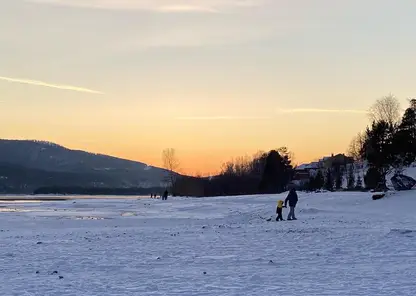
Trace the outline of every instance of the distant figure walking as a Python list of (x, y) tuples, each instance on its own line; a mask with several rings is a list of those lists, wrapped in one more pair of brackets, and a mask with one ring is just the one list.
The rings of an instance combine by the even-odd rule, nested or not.
[(295, 208), (297, 204), (298, 200), (298, 196), (296, 190), (293, 188), (291, 188), (287, 197), (285, 200), (285, 206), (286, 208), (288, 202), (289, 204), (289, 208), (290, 208), (287, 220), (297, 220), (295, 216)]
[(162, 200), (167, 200), (168, 195), (168, 191), (166, 189), (164, 193), (163, 192)]
[(284, 208), (283, 203), (284, 203), (283, 200), (278, 200), (278, 203), (276, 209), (276, 215), (277, 213), (276, 221), (284, 221), (282, 214), (283, 214), (283, 206)]

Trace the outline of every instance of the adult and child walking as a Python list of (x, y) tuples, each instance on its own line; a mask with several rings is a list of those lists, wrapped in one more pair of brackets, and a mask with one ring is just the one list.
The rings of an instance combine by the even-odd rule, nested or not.
[[(276, 211), (277, 217), (276, 216), (276, 221), (284, 221), (283, 216), (283, 208), (287, 208), (288, 203), (289, 205), (289, 213), (287, 217), (287, 220), (298, 220), (295, 216), (295, 208), (297, 204), (298, 200), (298, 196), (296, 190), (292, 187), (289, 191), (288, 195), (283, 203), (283, 200), (278, 200)], [(166, 189), (162, 196), (162, 200), (167, 200), (168, 196), (168, 192)], [(150, 196), (153, 197), (153, 195)], [(155, 197), (156, 199), (156, 194)]]
[(296, 190), (293, 188), (291, 188), (284, 202), (282, 201), (284, 200), (279, 200), (277, 206), (276, 210), (277, 218), (276, 216), (276, 221), (284, 221), (283, 216), (283, 208), (287, 208), (287, 204), (289, 204), (289, 213), (287, 217), (287, 220), (297, 220), (295, 216), (295, 208), (297, 204), (298, 200), (298, 196)]

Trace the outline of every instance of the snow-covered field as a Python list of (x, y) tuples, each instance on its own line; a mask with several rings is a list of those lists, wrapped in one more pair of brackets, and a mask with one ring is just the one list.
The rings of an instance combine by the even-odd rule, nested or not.
[(0, 203), (0, 295), (78, 296), (127, 295), (280, 295), (296, 296), (323, 295), (389, 295), (416, 295), (416, 191), (398, 193), (382, 200), (372, 201), (370, 193), (339, 193), (301, 194), (296, 221), (268, 222), (264, 219), (273, 216), (277, 199), (285, 196), (224, 197), (199, 199), (171, 198), (166, 201), (147, 199), (88, 199), (54, 202)]

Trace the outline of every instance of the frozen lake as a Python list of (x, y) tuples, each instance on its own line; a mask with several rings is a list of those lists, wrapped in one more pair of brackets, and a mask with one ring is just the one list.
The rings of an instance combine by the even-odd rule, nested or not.
[(285, 196), (222, 197), (201, 199), (171, 198), (166, 201), (133, 197), (80, 199), (55, 202), (0, 202), (0, 295), (37, 295), (41, 296), (98, 295), (280, 295), (370, 295), (414, 295), (416, 286), (416, 191), (395, 194), (380, 201), (372, 201), (370, 193), (340, 193), (300, 194), (298, 221), (268, 222), (263, 218), (273, 217), (277, 199)]

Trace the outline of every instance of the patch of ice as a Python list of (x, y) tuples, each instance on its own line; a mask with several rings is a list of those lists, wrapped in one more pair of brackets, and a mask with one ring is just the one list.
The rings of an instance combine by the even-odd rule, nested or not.
[(125, 212), (121, 213), (121, 216), (124, 217), (128, 217), (137, 216), (137, 213), (133, 212)]
[(73, 218), (76, 220), (102, 220), (107, 219), (103, 217), (87, 216), (77, 216)]

